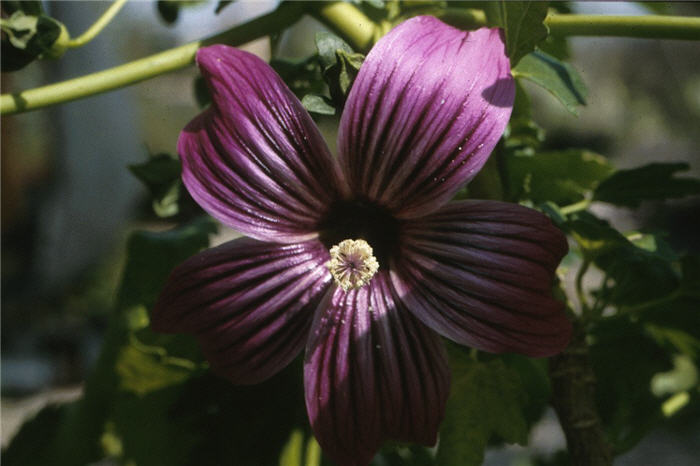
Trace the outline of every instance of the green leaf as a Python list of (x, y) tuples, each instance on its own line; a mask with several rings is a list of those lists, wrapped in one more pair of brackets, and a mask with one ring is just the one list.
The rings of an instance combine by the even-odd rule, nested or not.
[(450, 397), (447, 404), (446, 415), (441, 428), (440, 441), (436, 460), (442, 466), (459, 466), (480, 465), (484, 457), (484, 451), (489, 440), (495, 436), (507, 442), (524, 444), (527, 439), (528, 429), (523, 410), (524, 397), (522, 384), (518, 374), (498, 359), (487, 362), (478, 362), (471, 359), (462, 352), (455, 349), (451, 355), (451, 362), (453, 378)]
[[(565, 224), (565, 228), (579, 244), (584, 254), (614, 282), (614, 287), (602, 290), (599, 297), (618, 306), (632, 306), (669, 295), (679, 286), (679, 279), (669, 258), (668, 247), (659, 236), (649, 239), (637, 233), (631, 236), (636, 241), (640, 242), (641, 247), (621, 234), (607, 223), (586, 212), (581, 212)], [(655, 244), (654, 250), (648, 249), (651, 243)]]
[(687, 296), (690, 296), (696, 298), (700, 298), (700, 256), (692, 254), (688, 254), (681, 259), (681, 264), (682, 276), (680, 288), (682, 293)]
[[(27, 14), (21, 9), (16, 9), (9, 18), (0, 18), (0, 24), (2, 31), (2, 72), (19, 70), (38, 58), (59, 58), (65, 50), (68, 39), (68, 34), (63, 24), (44, 14)], [(33, 2), (28, 2), (30, 11), (36, 12)], [(3, 1), (3, 10), (5, 5)], [(16, 2), (20, 4), (25, 2)]]
[(302, 99), (302, 104), (307, 111), (314, 113), (325, 115), (334, 115), (336, 111), (335, 107), (331, 103), (330, 99), (324, 96), (313, 94), (306, 94)]
[(297, 60), (277, 59), (273, 58), (270, 62), (270, 66), (275, 70), (300, 100), (305, 95), (311, 93), (316, 94), (320, 94), (325, 91), (325, 87), (320, 59), (317, 54), (305, 59)]
[(543, 358), (535, 359), (516, 354), (504, 354), (499, 357), (511, 372), (517, 373), (521, 383), (522, 403), (522, 412), (525, 419), (530, 427), (540, 420), (549, 403), (551, 392), (547, 360)]
[(132, 335), (129, 343), (121, 349), (116, 365), (116, 371), (119, 377), (121, 390), (132, 392), (140, 396), (173, 385), (179, 384), (197, 374), (203, 366), (187, 359), (169, 355), (167, 349), (161, 346), (146, 345), (139, 341), (137, 337)]
[(142, 181), (149, 190), (153, 199), (152, 204), (153, 209), (156, 214), (161, 217), (169, 217), (175, 215), (179, 212), (179, 206), (178, 204), (181, 186), (181, 164), (179, 160), (164, 153), (152, 155), (147, 162), (140, 164), (129, 165), (128, 168), (138, 179)]
[(203, 0), (158, 0), (156, 7), (161, 18), (169, 25), (175, 24), (179, 16), (179, 12), (181, 8), (199, 4), (203, 2)]
[(520, 200), (529, 199), (536, 203), (541, 203), (550, 201), (560, 205), (566, 205), (582, 200), (596, 188), (599, 182), (607, 177), (613, 172), (613, 168), (603, 156), (581, 149), (567, 149), (569, 150), (536, 153), (532, 156), (511, 156), (507, 160), (508, 183), (513, 194)]
[(388, 442), (375, 457), (369, 466), (436, 466), (435, 451), (424, 446), (418, 445), (399, 444)]
[(181, 227), (166, 232), (135, 231), (130, 237), (127, 246), (127, 260), (118, 297), (119, 308), (126, 309), (136, 306), (143, 305), (149, 308), (153, 305), (167, 277), (173, 268), (190, 256), (208, 246), (210, 235), (217, 231), (217, 223), (209, 217), (203, 217)]
[[(132, 463), (153, 466), (191, 465), (198, 464), (250, 466), (278, 464), (294, 430), (302, 430), (306, 422), (299, 364), (294, 364), (268, 381), (252, 386), (235, 386), (225, 379), (207, 374), (187, 380), (184, 384), (174, 385), (140, 396), (127, 392), (120, 392), (114, 403), (111, 418), (114, 436), (121, 444), (119, 464)], [(318, 464), (318, 452), (310, 445), (306, 458), (309, 465)]]
[(284, 446), (280, 455), (279, 466), (321, 466), (321, 452), (319, 444), (311, 434), (300, 429), (294, 429), (291, 433), (287, 442)]
[(542, 1), (499, 1), (486, 4), (485, 13), (490, 24), (503, 28), (505, 33), (507, 52), (511, 62), (511, 67), (515, 67), (524, 56), (534, 51), (536, 45), (548, 36), (548, 30), (543, 22), (547, 14), (548, 2)]
[(215, 14), (219, 14), (222, 10), (234, 2), (236, 0), (219, 0), (219, 2), (218, 2), (215, 10)]
[(692, 359), (685, 355), (674, 355), (673, 360), (673, 368), (669, 371), (657, 373), (652, 377), (651, 384), (651, 390), (654, 395), (659, 397), (684, 391), (694, 388), (698, 383), (698, 371)]
[(350, 54), (354, 53), (354, 50), (344, 41), (340, 37), (328, 32), (318, 32), (315, 37), (315, 41), (322, 68), (325, 69), (336, 64), (337, 62), (336, 50), (342, 50)]
[(700, 194), (700, 179), (694, 178), (678, 178), (674, 176), (679, 172), (688, 170), (690, 166), (686, 163), (653, 163), (638, 168), (618, 171), (604, 181), (600, 183), (595, 193), (595, 200), (606, 202), (627, 207), (637, 207), (643, 200), (662, 200)]
[(56, 458), (51, 455), (49, 446), (66, 414), (70, 404), (49, 404), (43, 408), (32, 418), (25, 422), (6, 448), (2, 452), (1, 462), (5, 466), (43, 466), (49, 464), (60, 466), (68, 466), (69, 463), (56, 463)]
[(177, 21), (179, 14), (180, 2), (173, 0), (157, 0), (157, 10), (163, 20), (168, 24), (173, 24)]
[(316, 34), (316, 44), (323, 73), (323, 77), (328, 85), (332, 101), (335, 103), (336, 107), (341, 108), (344, 106), (345, 100), (364, 60), (364, 55), (354, 52), (350, 46), (338, 37), (330, 33), (321, 32)]
[(592, 364), (596, 378), (596, 393), (598, 408), (606, 433), (617, 454), (625, 451), (634, 446), (642, 437), (662, 420), (661, 406), (662, 400), (653, 395), (649, 387), (654, 374), (671, 369), (671, 358), (646, 332), (643, 324), (632, 321), (624, 317), (617, 317), (600, 320), (590, 334), (591, 345), (590, 350)]
[(541, 51), (536, 51), (526, 55), (513, 70), (513, 75), (517, 78), (526, 79), (542, 87), (559, 100), (570, 113), (578, 116), (578, 106), (586, 104), (587, 90), (578, 72), (570, 65), (560, 61), (556, 58)]

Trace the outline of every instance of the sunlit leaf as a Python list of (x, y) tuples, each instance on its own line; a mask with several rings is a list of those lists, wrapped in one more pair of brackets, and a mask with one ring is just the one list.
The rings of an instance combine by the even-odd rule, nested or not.
[(513, 70), (514, 76), (530, 81), (542, 87), (559, 100), (570, 113), (578, 116), (578, 106), (586, 105), (587, 90), (580, 75), (571, 65), (560, 61), (556, 58), (541, 51), (536, 51), (525, 56)]
[(196, 374), (202, 369), (202, 365), (197, 364), (190, 360), (169, 355), (165, 348), (157, 346), (145, 345), (132, 335), (129, 343), (121, 349), (116, 365), (116, 369), (120, 382), (119, 389), (142, 395), (173, 385), (179, 384)]
[(325, 115), (334, 115), (336, 111), (335, 107), (331, 104), (329, 99), (327, 97), (314, 94), (306, 94), (302, 99), (302, 104), (307, 111), (314, 113)]
[(595, 189), (600, 181), (606, 178), (614, 171), (608, 160), (602, 156), (586, 150), (576, 149), (570, 149), (564, 151), (542, 152), (536, 153), (532, 156), (515, 156), (508, 158), (507, 163), (508, 182), (511, 190), (518, 199), (529, 199), (536, 203), (550, 201), (560, 205), (567, 205), (581, 200)]
[(486, 3), (485, 11), (490, 24), (504, 29), (507, 51), (512, 67), (516, 66), (524, 56), (534, 51), (536, 45), (546, 38), (549, 32), (543, 22), (547, 14), (548, 2), (544, 1), (500, 1)]
[(650, 383), (652, 392), (655, 396), (660, 397), (670, 394), (675, 394), (679, 392), (683, 392), (695, 387), (698, 383), (698, 371), (692, 359), (685, 355), (674, 355), (673, 360), (673, 369), (655, 374), (652, 378)]
[(328, 86), (332, 100), (339, 109), (344, 106), (345, 100), (364, 60), (364, 55), (354, 52), (352, 48), (340, 38), (330, 33), (324, 32), (316, 33), (316, 44), (323, 72), (323, 76)]

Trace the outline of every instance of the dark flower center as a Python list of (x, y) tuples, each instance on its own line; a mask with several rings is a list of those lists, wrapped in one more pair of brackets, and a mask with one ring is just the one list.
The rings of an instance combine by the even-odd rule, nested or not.
[(328, 249), (346, 239), (363, 239), (371, 246), (381, 267), (388, 267), (389, 260), (395, 252), (398, 244), (399, 222), (385, 209), (365, 200), (358, 199), (347, 201), (337, 201), (333, 203), (320, 223), (320, 239)]

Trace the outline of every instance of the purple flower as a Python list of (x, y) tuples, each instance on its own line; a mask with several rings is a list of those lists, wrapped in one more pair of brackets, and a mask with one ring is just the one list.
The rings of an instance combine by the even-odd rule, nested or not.
[(341, 465), (367, 465), (385, 439), (434, 445), (449, 391), (450, 377), (442, 337), (489, 352), (515, 352), (537, 357), (555, 354), (568, 344), (571, 329), (561, 304), (550, 297), (554, 271), (568, 247), (565, 238), (544, 215), (518, 205), (492, 201), (448, 201), (481, 169), (505, 128), (511, 112), (515, 90), (501, 32), (495, 28), (463, 33), (431, 17), (418, 17), (401, 24), (379, 41), (368, 55), (348, 97), (338, 136), (338, 158), (332, 156), (308, 113), (270, 67), (254, 55), (221, 45), (200, 49), (196, 60), (210, 87), (214, 104), (186, 126), (178, 141), (185, 185), (196, 201), (215, 218), (249, 236), (197, 254), (174, 270), (154, 309), (151, 323), (157, 331), (194, 333), (213, 369), (237, 384), (253, 384), (268, 378), (286, 366), (305, 348), (304, 378), (308, 416), (318, 441), (326, 453)]

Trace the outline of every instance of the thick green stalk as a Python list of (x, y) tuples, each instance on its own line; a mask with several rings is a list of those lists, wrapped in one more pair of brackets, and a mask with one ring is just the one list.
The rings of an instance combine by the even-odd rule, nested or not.
[(373, 42), (377, 39), (376, 34), (376, 24), (365, 15), (362, 11), (352, 4), (338, 1), (339, 2), (325, 2), (309, 8), (308, 12), (317, 19), (332, 29), (335, 33), (339, 35), (356, 50), (365, 52), (369, 50)]
[(3, 94), (0, 101), (2, 115), (23, 112), (70, 101), (119, 88), (188, 66), (194, 61), (196, 51), (203, 46), (216, 43), (224, 43), (239, 45), (281, 30), (297, 21), (303, 13), (305, 5), (295, 2), (284, 2), (279, 8), (272, 12), (210, 38), (193, 42), (141, 59), (119, 66), (73, 79), (13, 94)]
[[(0, 111), (3, 115), (32, 110), (81, 98), (119, 88), (185, 67), (193, 62), (196, 51), (201, 46), (218, 42), (223, 42), (238, 45), (278, 31), (297, 21), (306, 10), (346, 40), (357, 50), (367, 50), (376, 38), (378, 27), (354, 5), (342, 2), (285, 2), (273, 12), (211, 38), (194, 42), (142, 59), (106, 70), (66, 81), (13, 94), (3, 94), (0, 99)], [(653, 15), (631, 17), (575, 15), (549, 15), (545, 21), (553, 35), (601, 35), (652, 38), (700, 40), (700, 18), (691, 18)], [(441, 16), (452, 23), (468, 27), (477, 27), (485, 23), (485, 16), (476, 10), (449, 8)]]
[[(551, 35), (560, 36), (607, 36), (658, 39), (700, 40), (700, 17), (685, 17), (658, 15), (630, 16), (585, 15), (571, 14), (549, 14), (543, 22), (548, 26)], [(480, 10), (450, 7), (443, 10), (438, 16), (447, 23), (466, 29), (472, 29), (487, 25), (486, 15)]]
[(568, 15), (558, 14), (548, 16), (544, 22), (549, 27), (551, 35), (568, 36), (607, 36), (661, 39), (700, 40), (700, 17), (684, 17), (657, 15), (637, 16)]

